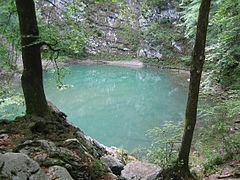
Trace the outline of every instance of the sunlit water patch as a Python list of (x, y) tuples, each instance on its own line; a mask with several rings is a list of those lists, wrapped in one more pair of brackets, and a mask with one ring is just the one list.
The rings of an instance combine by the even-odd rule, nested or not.
[(75, 65), (69, 67), (70, 73), (63, 78), (64, 83), (70, 85), (69, 88), (62, 90), (57, 89), (55, 82), (52, 78), (50, 71), (44, 73), (44, 81), (47, 98), (55, 104), (61, 110), (68, 115), (68, 119), (75, 125), (80, 128), (86, 133), (105, 145), (121, 147), (131, 150), (140, 146), (144, 147), (149, 146), (149, 140), (145, 135), (146, 131), (154, 127), (163, 125), (165, 121), (179, 121), (183, 119), (187, 93), (186, 88), (186, 79), (172, 73), (160, 71), (156, 69), (123, 67), (103, 65), (97, 65), (85, 66)]

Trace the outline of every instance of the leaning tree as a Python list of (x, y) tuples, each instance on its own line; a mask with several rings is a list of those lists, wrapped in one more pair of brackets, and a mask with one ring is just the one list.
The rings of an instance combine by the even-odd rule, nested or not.
[(201, 78), (205, 57), (205, 48), (206, 40), (209, 15), (211, 0), (201, 0), (201, 5), (200, 5), (195, 42), (192, 56), (191, 65), (189, 90), (187, 103), (185, 115), (185, 123), (184, 132), (180, 149), (176, 165), (168, 169), (163, 173), (165, 177), (164, 179), (174, 179), (176, 180), (181, 179), (188, 180), (191, 176), (189, 168), (189, 157), (193, 135), (197, 117), (197, 108), (198, 104), (199, 90)]

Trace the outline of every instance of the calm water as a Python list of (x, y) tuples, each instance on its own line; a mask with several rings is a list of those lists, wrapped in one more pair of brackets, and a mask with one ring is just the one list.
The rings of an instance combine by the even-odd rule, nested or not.
[(186, 84), (186, 80), (178, 75), (167, 72), (162, 72), (156, 69), (122, 67), (103, 65), (97, 65), (85, 66), (75, 65), (69, 67), (70, 73), (65, 75), (64, 83), (73, 86), (63, 90), (58, 90), (50, 72), (45, 72), (44, 77), (45, 89), (48, 99), (54, 103), (57, 107), (68, 115), (68, 119), (75, 125), (83, 130), (86, 134), (91, 136), (100, 142), (106, 145), (111, 146), (111, 145), (131, 150), (140, 146), (149, 146), (149, 141), (145, 135), (147, 129), (163, 125), (166, 120), (179, 121), (183, 119), (185, 105), (187, 92), (183, 85)]

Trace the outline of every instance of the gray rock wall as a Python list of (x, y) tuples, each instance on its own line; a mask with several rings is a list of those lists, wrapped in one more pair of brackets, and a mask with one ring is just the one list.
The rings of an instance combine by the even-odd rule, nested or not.
[[(155, 40), (145, 40), (147, 39), (151, 39), (151, 37), (144, 37), (142, 34), (147, 31), (152, 22), (158, 23), (161, 29), (161, 24), (169, 23), (173, 25), (178, 24), (179, 20), (179, 14), (175, 8), (169, 5), (165, 7), (159, 8), (154, 8), (144, 9), (139, 1), (133, 0), (126, 0), (126, 5), (124, 9), (117, 5), (113, 6), (112, 8), (108, 7), (98, 7), (91, 16), (92, 21), (91, 22), (95, 29), (96, 28), (97, 33), (90, 36), (87, 41), (87, 52), (91, 54), (96, 54), (102, 52), (113, 53), (128, 54), (132, 54), (138, 57), (143, 57), (161, 59), (163, 55), (162, 51), (164, 51), (164, 42), (155, 42)], [(175, 43), (170, 42), (170, 46), (176, 49), (181, 49), (180, 45), (175, 45), (179, 42), (172, 41)]]

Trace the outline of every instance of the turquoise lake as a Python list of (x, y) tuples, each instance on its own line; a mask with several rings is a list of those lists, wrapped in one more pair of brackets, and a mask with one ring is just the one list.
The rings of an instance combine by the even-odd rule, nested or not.
[(184, 115), (187, 93), (187, 79), (177, 74), (172, 73), (149, 68), (135, 68), (105, 65), (75, 65), (67, 67), (69, 73), (65, 73), (64, 84), (69, 85), (69, 88), (60, 90), (56, 88), (56, 83), (50, 70), (44, 73), (44, 81), (45, 89), (48, 100), (52, 101), (60, 110), (67, 114), (70, 122), (84, 131), (88, 135), (94, 138), (105, 145), (110, 146), (122, 147), (130, 151), (141, 146), (146, 147), (150, 145), (150, 141), (145, 135), (147, 130), (157, 126), (163, 125), (165, 121), (181, 121)]

